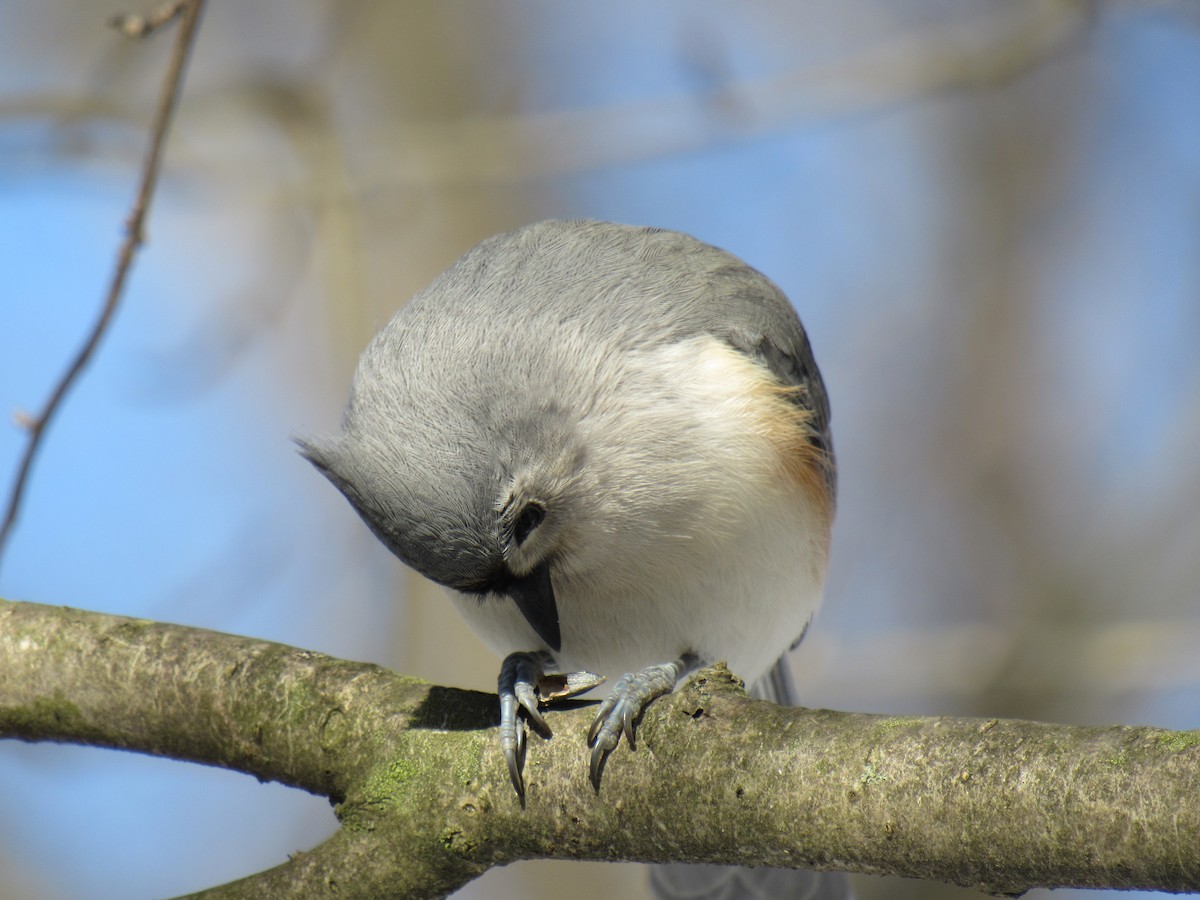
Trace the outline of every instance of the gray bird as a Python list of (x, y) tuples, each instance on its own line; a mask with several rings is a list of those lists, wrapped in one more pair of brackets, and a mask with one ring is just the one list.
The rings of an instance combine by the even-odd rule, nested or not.
[[(606, 759), (645, 707), (702, 664), (723, 660), (765, 696), (787, 701), (781, 656), (801, 638), (821, 600), (837, 487), (826, 392), (802, 325), (781, 290), (738, 258), (681, 233), (592, 221), (545, 221), (488, 239), (468, 252), (402, 309), (368, 346), (360, 360), (340, 435), (299, 441), (303, 454), (341, 490), (378, 538), (408, 565), (443, 586), (472, 629), (504, 659), (499, 679), (501, 739), (513, 786), (524, 802), (525, 720), (548, 737), (551, 731), (539, 711), (538, 686), (550, 673), (593, 673), (619, 678), (602, 704), (589, 735), (591, 779), (597, 787)], [(655, 888), (670, 896), (757, 896), (693, 892), (695, 868), (665, 867)], [(581, 674), (557, 693), (564, 696), (599, 681)], [(794, 886), (778, 896), (810, 896)]]

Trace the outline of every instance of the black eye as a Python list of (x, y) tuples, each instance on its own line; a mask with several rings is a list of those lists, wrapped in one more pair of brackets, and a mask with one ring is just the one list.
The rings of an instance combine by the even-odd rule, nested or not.
[(519, 513), (513, 524), (513, 538), (517, 546), (522, 545), (533, 531), (541, 524), (545, 517), (545, 509), (540, 503), (530, 502)]

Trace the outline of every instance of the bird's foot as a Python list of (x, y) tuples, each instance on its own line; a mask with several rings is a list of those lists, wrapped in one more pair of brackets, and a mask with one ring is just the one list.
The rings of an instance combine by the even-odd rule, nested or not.
[(591, 689), (604, 681), (605, 677), (585, 672), (560, 674), (546, 673), (545, 669), (554, 663), (549, 653), (537, 651), (512, 653), (503, 662), (498, 680), (498, 690), (501, 710), (500, 742), (513, 786), (523, 804), (525, 793), (523, 774), (526, 745), (526, 728), (520, 712), (544, 738), (552, 737), (552, 731), (539, 710), (539, 706), (572, 697)]
[(592, 750), (590, 766), (590, 777), (594, 788), (599, 791), (600, 777), (607, 757), (618, 744), (623, 733), (631, 748), (635, 749), (635, 722), (649, 703), (658, 697), (673, 691), (679, 680), (697, 667), (700, 662), (695, 654), (687, 653), (674, 662), (652, 666), (623, 676), (602, 703), (598, 713), (589, 731), (588, 743)]

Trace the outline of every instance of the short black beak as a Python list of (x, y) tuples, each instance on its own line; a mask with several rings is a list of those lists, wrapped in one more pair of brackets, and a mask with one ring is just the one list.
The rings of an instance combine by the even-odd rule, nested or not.
[(549, 562), (544, 562), (526, 576), (517, 578), (506, 585), (504, 591), (513, 599), (521, 613), (537, 634), (554, 651), (561, 650), (561, 637), (558, 613), (551, 580)]

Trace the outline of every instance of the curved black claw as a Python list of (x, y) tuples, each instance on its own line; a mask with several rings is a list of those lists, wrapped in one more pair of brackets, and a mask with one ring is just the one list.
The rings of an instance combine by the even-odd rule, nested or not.
[(525, 794), (523, 774), (527, 739), (526, 728), (520, 712), (544, 738), (552, 737), (552, 731), (539, 710), (539, 702), (546, 703), (571, 697), (590, 689), (603, 682), (604, 678), (590, 673), (546, 674), (545, 668), (553, 664), (553, 659), (548, 653), (538, 651), (512, 653), (503, 661), (498, 680), (498, 690), (501, 713), (499, 730), (500, 743), (514, 788), (523, 805)]
[(590, 767), (590, 779), (595, 789), (599, 790), (601, 773), (606, 759), (619, 742), (623, 733), (631, 749), (635, 749), (635, 721), (650, 702), (674, 689), (680, 678), (692, 671), (698, 664), (698, 657), (689, 653), (672, 663), (650, 666), (638, 672), (625, 674), (603, 702), (589, 731), (588, 743), (592, 748)]

